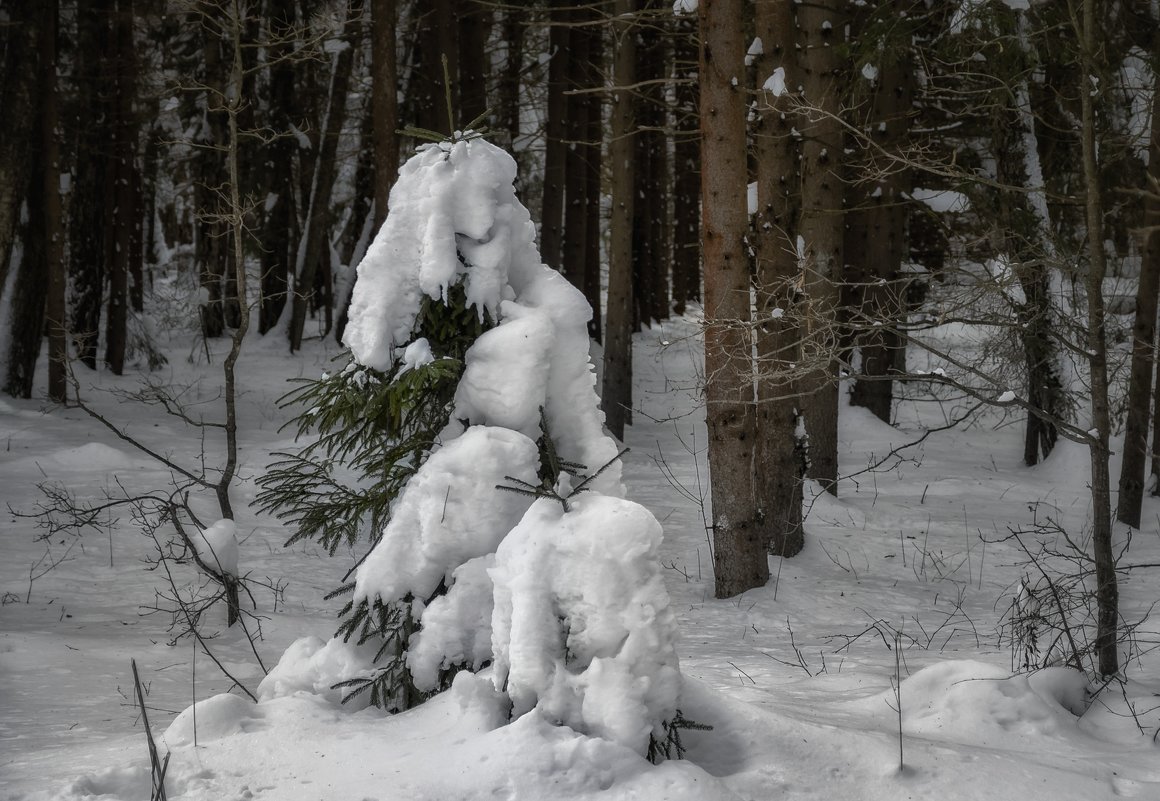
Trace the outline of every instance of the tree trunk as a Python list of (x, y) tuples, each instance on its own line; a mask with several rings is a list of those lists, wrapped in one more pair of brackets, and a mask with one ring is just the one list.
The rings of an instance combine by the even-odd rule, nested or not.
[(8, 22), (0, 27), (0, 50), (4, 79), (0, 84), (0, 108), (4, 109), (5, 124), (0, 128), (0, 293), (7, 284), (7, 270), (18, 230), (21, 206), (25, 199), (31, 174), (31, 144), (35, 139), (35, 96), (38, 90), (37, 71), (29, 67), (37, 61), (38, 36), (41, 30), (37, 17), (40, 6), (39, 0), (18, 0), (7, 4)]
[[(795, 556), (804, 546), (802, 511), (804, 471), (803, 444), (799, 436), (800, 416), (793, 373), (799, 360), (799, 332), (794, 310), (797, 299), (796, 217), (800, 197), (799, 148), (793, 134), (788, 95), (765, 90), (758, 95), (759, 122), (753, 136), (756, 163), (758, 202), (754, 240), (756, 259), (757, 436), (755, 473), (761, 535), (768, 552), (785, 557)], [(764, 45), (755, 70), (759, 89), (778, 68), (791, 75), (797, 72), (794, 44), (794, 3), (790, 0), (774, 0), (756, 4), (756, 33)]]
[(991, 119), (991, 141), (1000, 188), (997, 193), (997, 224), (994, 234), (996, 251), (1009, 260), (1023, 292), (1023, 302), (1013, 304), (1025, 363), (1029, 407), (1024, 430), (1024, 462), (1030, 467), (1052, 452), (1058, 437), (1056, 421), (1065, 417), (1065, 396), (1059, 371), (1055, 332), (1056, 318), (1052, 310), (1048, 261), (1054, 253), (1051, 237), (1051, 224), (1044, 187), (1030, 186), (1042, 170), (1038, 166), (1039, 150), (1026, 73), (1032, 61), (1023, 12), (1004, 10), (998, 15), (1002, 40), (993, 44), (995, 63), (1012, 67), (998, 77)]
[(523, 66), (524, 34), (523, 11), (519, 7), (509, 6), (503, 9), (502, 38), (507, 48), (497, 87), (497, 124), (507, 135), (507, 149), (514, 152), (516, 143), (520, 136), (520, 78)]
[[(223, 205), (218, 191), (227, 181), (224, 156), (228, 135), (226, 116), (223, 107), (226, 90), (226, 76), (222, 50), (226, 45), (218, 29), (201, 25), (205, 80), (205, 117), (204, 136), (195, 149), (196, 171), (195, 204), (199, 216), (194, 248), (203, 295), (201, 309), (203, 335), (208, 338), (221, 337), (225, 330), (226, 278), (229, 246), (224, 227), (219, 218)], [(201, 0), (198, 10), (211, 19), (222, 11), (209, 0)]]
[(67, 376), (66, 286), (63, 255), (64, 237), (60, 180), (61, 175), (59, 117), (59, 98), (56, 75), (59, 16), (59, 0), (43, 0), (43, 20), (41, 50), (41, 96), (42, 100), (41, 137), (42, 145), (41, 170), (44, 228), (44, 241), (48, 294), (45, 311), (48, 342), (48, 393), (51, 400), (63, 404), (67, 398)]
[[(861, 356), (861, 370), (851, 390), (851, 405), (866, 408), (886, 424), (892, 421), (894, 375), (905, 370), (905, 346), (899, 330), (904, 322), (904, 290), (900, 273), (906, 246), (906, 192), (910, 189), (907, 172), (886, 164), (874, 180), (860, 186), (859, 209), (847, 211), (847, 242), (854, 231), (861, 234), (860, 240), (845, 247), (846, 270), (853, 320), (853, 341)], [(878, 77), (871, 87), (862, 128), (886, 152), (898, 152), (906, 137), (912, 105), (910, 54), (905, 47), (898, 52), (884, 53), (878, 66)], [(882, 3), (878, 12), (902, 19), (912, 10), (910, 0)]]
[[(269, 199), (262, 224), (262, 246), (260, 250), (260, 298), (258, 329), (262, 335), (276, 326), (287, 302), (288, 276), (294, 260), (294, 246), (297, 215), (295, 200), (293, 163), (297, 146), (290, 134), (295, 107), (295, 71), (293, 61), (293, 34), (296, 16), (294, 0), (277, 0), (271, 4), (270, 41), (268, 46), (269, 86), (268, 117), (270, 126), (277, 135), (264, 149), (265, 195)], [(377, 76), (371, 91), (378, 90)], [(394, 97), (394, 88), (392, 84), (390, 96)]]
[(490, 73), (486, 44), (490, 33), (492, 10), (488, 4), (479, 0), (460, 0), (458, 14), (458, 76), (457, 87), (459, 99), (460, 128), (484, 115), (488, 108), (487, 97), (487, 80)]
[(632, 384), (632, 231), (635, 200), (634, 154), (635, 106), (633, 84), (635, 80), (635, 0), (615, 0), (613, 81), (614, 87), (609, 155), (611, 174), (611, 203), (607, 313), (604, 339), (602, 405), (608, 429), (619, 439), (623, 440), (625, 424), (631, 424)]
[(802, 359), (809, 369), (799, 385), (809, 441), (810, 475), (832, 494), (837, 494), (838, 465), (837, 460), (838, 385), (836, 360), (838, 341), (836, 310), (838, 299), (837, 283), (842, 275), (844, 235), (843, 131), (837, 116), (841, 111), (843, 56), (845, 20), (838, 0), (822, 0), (799, 7), (805, 111), (797, 124), (803, 137), (801, 237), (804, 243), (805, 326)]
[(699, 70), (702, 143), (702, 194), (705, 279), (705, 390), (714, 550), (715, 595), (721, 599), (764, 585), (769, 576), (766, 548), (757, 519), (754, 476), (756, 442), (753, 374), (748, 331), (750, 316), (750, 282), (745, 240), (747, 230), (746, 105), (742, 0), (701, 0), (698, 10), (701, 37)]
[[(455, 128), (455, 121), (449, 117), (447, 96), (450, 89), (452, 107), (449, 112), (454, 113), (456, 100), (456, 81), (458, 61), (457, 23), (453, 17), (452, 0), (432, 0), (415, 5), (418, 29), (415, 35), (416, 61), (410, 77), (409, 88), (412, 94), (414, 125), (449, 136)], [(447, 60), (447, 71), (451, 79), (450, 87), (444, 77), (444, 56)]]
[(561, 267), (564, 201), (564, 186), (566, 171), (565, 119), (568, 108), (568, 99), (565, 93), (569, 86), (569, 75), (575, 66), (569, 40), (571, 28), (567, 25), (571, 20), (566, 0), (553, 0), (550, 5), (549, 56), (545, 134), (544, 175), (540, 227), (540, 251), (543, 262), (554, 268)]
[[(1154, 77), (1154, 86), (1148, 168), (1148, 195), (1144, 203), (1144, 227), (1139, 284), (1137, 289), (1130, 379), (1128, 387), (1123, 459), (1119, 483), (1117, 518), (1133, 528), (1140, 529), (1145, 470), (1148, 452), (1149, 417), (1153, 390), (1156, 349), (1156, 319), (1160, 289), (1160, 198), (1157, 194), (1160, 190), (1160, 74)], [(1160, 56), (1160, 34), (1157, 34), (1153, 47), (1154, 56)]]
[(294, 271), (294, 291), (289, 332), (290, 349), (294, 353), (301, 348), (308, 308), (314, 294), (315, 280), (321, 260), (330, 258), (329, 249), (330, 202), (337, 165), (336, 161), (338, 141), (342, 128), (352, 68), (355, 34), (358, 18), (348, 7), (343, 37), (347, 44), (334, 57), (325, 121), (315, 166), (312, 186), (303, 234), (298, 246)]
[(127, 343), (127, 321), (130, 301), (129, 290), (130, 277), (134, 270), (131, 259), (134, 253), (134, 231), (138, 223), (136, 177), (137, 128), (133, 108), (136, 91), (136, 63), (133, 36), (134, 9), (132, 0), (119, 0), (114, 24), (115, 60), (115, 111), (113, 136), (115, 152), (113, 164), (112, 252), (110, 260), (109, 295), (106, 317), (106, 364), (115, 375), (123, 374)]
[(684, 314), (686, 302), (700, 300), (701, 254), (700, 229), (700, 139), (698, 129), (697, 29), (695, 20), (686, 15), (675, 19), (675, 39), (674, 68), (676, 105), (673, 153), (672, 291), (673, 309), (678, 314)]
[(374, 230), (377, 234), (387, 216), (389, 195), (398, 174), (399, 140), (396, 132), (399, 127), (397, 93), (398, 77), (396, 35), (397, 15), (396, 0), (372, 0), (371, 16), (372, 22), (372, 128), (374, 143)]
[[(587, 113), (586, 143), (582, 150), (586, 153), (585, 197), (586, 215), (585, 252), (583, 270), (583, 285), (585, 295), (593, 309), (593, 318), (589, 326), (590, 335), (598, 342), (603, 342), (601, 303), (602, 294), (601, 277), (601, 214), (604, 127), (603, 116), (604, 93), (593, 93), (586, 97)], [(603, 87), (604, 25), (585, 30), (584, 34), (589, 40), (589, 57), (586, 71), (590, 85)]]
[(1080, 38), (1082, 58), (1080, 81), (1083, 163), (1088, 250), (1087, 299), (1088, 303), (1087, 346), (1091, 393), (1091, 423), (1095, 433), (1088, 442), (1092, 470), (1091, 493), (1093, 510), (1092, 537), (1096, 581), (1097, 629), (1095, 644), (1099, 673), (1104, 677), (1118, 673), (1118, 590), (1112, 539), (1108, 441), (1110, 424), (1108, 394), (1105, 319), (1102, 284), (1106, 273), (1106, 258), (1103, 250), (1101, 185), (1097, 159), (1094, 102), (1088, 76), (1107, 74), (1097, 65), (1095, 0), (1083, 0)]
[(76, 85), (79, 127), (73, 134), (76, 142), (75, 175), (69, 206), (69, 269), (73, 308), (71, 330), (76, 342), (79, 360), (91, 369), (96, 369), (100, 319), (107, 253), (106, 190), (109, 177), (107, 149), (110, 138), (109, 87), (108, 62), (103, 56), (111, 50), (108, 24), (114, 14), (112, 0), (77, 0), (77, 26)]
[[(584, 291), (589, 208), (587, 198), (589, 189), (587, 160), (591, 155), (586, 140), (589, 134), (588, 114), (591, 107), (588, 94), (570, 94), (565, 97), (565, 121), (564, 222), (560, 268), (565, 277), (576, 287)], [(583, 27), (572, 27), (570, 33), (570, 59), (573, 65), (568, 88), (574, 90), (589, 90), (593, 88), (592, 81), (598, 71), (592, 69), (590, 58), (591, 30)], [(578, 10), (571, 10), (567, 19), (572, 24), (587, 21)]]
[[(635, 329), (669, 317), (668, 271), (671, 262), (666, 252), (667, 230), (669, 226), (667, 180), (668, 167), (663, 82), (667, 74), (666, 46), (659, 23), (651, 20), (639, 30), (637, 54), (637, 78), (638, 84), (636, 150), (636, 197), (649, 200), (637, 204), (634, 211), (634, 273)], [(661, 9), (657, 0), (646, 0), (642, 14), (654, 19)]]
[[(3, 380), (3, 391), (14, 397), (31, 398), (35, 367), (43, 337), (45, 301), (47, 294), (46, 246), (47, 233), (45, 227), (43, 185), (38, 179), (30, 182), (27, 194), (27, 200), (30, 213), (28, 223), (24, 227), (22, 257), (13, 264), (4, 302), (9, 312), (8, 328), (0, 338), (0, 344), (7, 347), (7, 370)], [(33, 172), (38, 176), (47, 169), (42, 164), (42, 153), (38, 151), (33, 159)]]

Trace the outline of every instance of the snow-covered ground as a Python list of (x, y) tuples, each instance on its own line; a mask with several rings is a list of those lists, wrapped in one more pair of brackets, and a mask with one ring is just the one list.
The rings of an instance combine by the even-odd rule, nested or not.
[[(6, 511), (0, 542), (0, 799), (141, 799), (150, 796), (146, 739), (134, 701), (130, 659), (137, 661), (159, 747), (170, 752), (167, 797), (192, 801), (334, 799), (827, 799), (1160, 799), (1160, 658), (1149, 653), (1126, 665), (1128, 684), (1105, 687), (1089, 706), (1082, 676), (1061, 668), (1012, 678), (1010, 642), (997, 634), (1026, 563), (1005, 534), (1047, 511), (1078, 537), (1086, 511), (1087, 452), (1068, 443), (1038, 469), (1023, 468), (1018, 425), (934, 433), (889, 469), (858, 473), (944, 418), (936, 404), (907, 402), (898, 412), (904, 428), (887, 427), (859, 409), (842, 409), (840, 449), (844, 474), (838, 500), (823, 495), (810, 504), (806, 551), (791, 560), (773, 560), (770, 586), (727, 601), (712, 598), (710, 547), (697, 497), (706, 493), (705, 431), (695, 392), (698, 362), (694, 323), (681, 319), (639, 334), (635, 352), (637, 407), (623, 468), (628, 497), (645, 505), (665, 527), (660, 560), (679, 625), (683, 716), (713, 729), (683, 731), (686, 759), (653, 766), (630, 750), (527, 715), (509, 725), (488, 678), (462, 674), (449, 692), (401, 716), (343, 708), (333, 692), (303, 693), (253, 703), (236, 691), (216, 666), (187, 640), (170, 647), (166, 615), (143, 615), (162, 579), (143, 562), (154, 547), (124, 512), (112, 526), (46, 543), (61, 563), (47, 573), (35, 521)], [(288, 440), (276, 402), (290, 377), (322, 373), (338, 347), (315, 342), (295, 358), (280, 343), (253, 340), (241, 359), (242, 468), (235, 494), (239, 571), (278, 587), (255, 593), (265, 633), (258, 650), (269, 669), (300, 636), (330, 637), (338, 604), (321, 599), (349, 570), (355, 555), (341, 551), (332, 559), (311, 544), (282, 548), (288, 532), (249, 509), (255, 477)], [(4, 398), (0, 403), (0, 498), (16, 511), (33, 511), (40, 481), (60, 482), (84, 500), (118, 483), (135, 490), (166, 488), (169, 474), (78, 411)], [(177, 462), (197, 460), (200, 442), (179, 420), (87, 388), (94, 378), (80, 376), (95, 407)], [(205, 400), (207, 416), (216, 408), (215, 367), (188, 364), (189, 342), (176, 338), (160, 380), (189, 385), (188, 397)], [(224, 630), (210, 646), (230, 672), (254, 691), (264, 675), (240, 633)], [(1138, 621), (1158, 597), (1160, 572), (1143, 568), (1122, 573), (1125, 620)], [(1124, 563), (1160, 563), (1160, 505), (1150, 498)], [(103, 388), (134, 388), (137, 379), (101, 376)], [(1145, 649), (1157, 627), (1147, 620), (1138, 635)], [(902, 771), (899, 767), (899, 698), (902, 706)], [(225, 629), (222, 608), (210, 628)], [(208, 503), (200, 516), (217, 519)]]

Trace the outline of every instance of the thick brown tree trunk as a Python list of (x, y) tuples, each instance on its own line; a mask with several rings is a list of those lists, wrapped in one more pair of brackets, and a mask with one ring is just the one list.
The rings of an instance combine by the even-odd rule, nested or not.
[(632, 385), (632, 232), (635, 201), (634, 158), (635, 106), (634, 98), (636, 25), (632, 17), (636, 0), (616, 0), (613, 28), (613, 105), (611, 119), (611, 138), (608, 155), (611, 172), (611, 198), (608, 299), (604, 340), (602, 402), (607, 426), (614, 436), (623, 440), (625, 425), (631, 423)]
[(702, 194), (705, 279), (705, 391), (714, 550), (715, 595), (724, 599), (765, 584), (769, 576), (766, 545), (759, 526), (754, 476), (756, 436), (753, 374), (749, 335), (750, 307), (750, 273), (745, 244), (747, 228), (746, 105), (742, 0), (701, 0), (699, 5), (702, 156)]
[(843, 132), (839, 118), (843, 87), (844, 5), (836, 0), (820, 0), (799, 7), (805, 111), (797, 123), (803, 137), (801, 235), (804, 245), (805, 324), (802, 358), (809, 370), (799, 385), (809, 440), (810, 475), (832, 494), (836, 494), (838, 473), (837, 450), (838, 399), (837, 366), (838, 329), (837, 320), (838, 287), (844, 264), (844, 229)]
[[(757, 436), (755, 473), (761, 535), (770, 553), (787, 557), (800, 553), (805, 544), (802, 520), (803, 483), (805, 476), (804, 453), (799, 428), (800, 415), (793, 374), (800, 359), (795, 307), (797, 299), (796, 217), (800, 198), (799, 149), (793, 133), (789, 94), (764, 90), (758, 96), (759, 122), (753, 136), (757, 175), (758, 204), (754, 236), (756, 267)], [(778, 69), (791, 75), (797, 71), (794, 46), (794, 3), (790, 0), (766, 0), (756, 5), (756, 33), (763, 43), (763, 54), (758, 58), (756, 74), (759, 90)]]

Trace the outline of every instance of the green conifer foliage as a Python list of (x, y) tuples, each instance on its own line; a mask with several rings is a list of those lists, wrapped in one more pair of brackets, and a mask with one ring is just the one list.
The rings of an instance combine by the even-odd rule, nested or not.
[[(398, 358), (387, 373), (359, 365), (346, 353), (344, 369), (317, 379), (298, 379), (299, 386), (279, 400), (280, 406), (304, 409), (287, 424), (306, 445), (296, 451), (275, 453), (277, 459), (259, 480), (258, 509), (275, 515), (293, 531), (285, 545), (313, 539), (333, 556), (342, 543), (354, 548), (364, 537), (372, 547), (389, 519), (392, 504), (426, 459), (447, 424), (468, 348), (495, 323), (488, 313), (468, 306), (462, 282), (450, 288), (445, 299), (424, 298), (413, 336), (428, 339), (434, 360), (426, 364), (409, 368)], [(347, 701), (369, 691), (372, 704), (397, 712), (412, 707), (425, 697), (414, 688), (404, 662), (407, 645), (416, 628), (411, 612), (412, 597), (393, 603), (348, 602), (339, 613), (341, 623), (336, 635), (360, 643), (379, 641), (376, 674), (342, 683)], [(332, 598), (353, 593), (353, 580), (326, 596)], [(440, 690), (449, 685), (455, 671), (449, 670)]]

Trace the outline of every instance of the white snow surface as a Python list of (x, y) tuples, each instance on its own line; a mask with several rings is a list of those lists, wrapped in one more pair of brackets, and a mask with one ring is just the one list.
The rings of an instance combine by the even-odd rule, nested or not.
[[(1111, 684), (1087, 704), (1085, 680), (1064, 667), (1012, 677), (1011, 653), (998, 628), (1025, 571), (1018, 546), (990, 534), (1030, 523), (1033, 504), (1076, 533), (1089, 523), (1087, 447), (1065, 441), (1037, 468), (1022, 465), (1022, 430), (996, 409), (972, 428), (934, 432), (890, 472), (861, 473), (870, 462), (945, 423), (939, 404), (899, 400), (894, 427), (845, 404), (839, 415), (840, 497), (809, 492), (805, 551), (790, 560), (771, 559), (772, 581), (737, 598), (717, 600), (697, 489), (704, 486), (706, 428), (694, 388), (700, 371), (698, 308), (689, 317), (649, 327), (634, 338), (634, 396), (641, 412), (626, 432), (625, 485), (666, 528), (656, 553), (676, 621), (682, 713), (714, 729), (683, 731), (686, 759), (651, 766), (636, 750), (559, 725), (538, 708), (509, 723), (509, 708), (488, 671), (458, 674), (451, 690), (401, 716), (339, 703), (330, 685), (359, 671), (366, 655), (330, 643), (339, 601), (323, 601), (362, 553), (341, 551), (331, 560), (310, 544), (284, 548), (286, 527), (252, 510), (253, 475), (290, 442), (277, 406), (288, 376), (320, 373), (332, 364), (334, 343), (311, 341), (296, 356), (285, 353), (284, 341), (249, 341), (239, 364), (239, 433), (244, 464), (234, 497), (237, 528), (246, 532), (246, 571), (285, 582), (280, 601), (255, 588), (265, 636), (255, 644), (271, 674), (267, 680), (240, 631), (226, 629), (224, 609), (211, 608), (205, 620), (212, 650), (260, 700), (250, 703), (214, 665), (186, 639), (173, 647), (163, 616), (139, 614), (159, 586), (141, 562), (155, 547), (127, 518), (114, 524), (111, 537), (87, 532), (77, 546), (39, 540), (35, 520), (9, 515), (0, 531), (0, 797), (6, 801), (130, 801), (150, 797), (149, 764), (139, 710), (124, 700), (133, 688), (128, 660), (135, 657), (148, 695), (150, 730), (170, 760), (165, 787), (173, 801), (368, 799), (399, 801), (502, 798), (517, 801), (737, 801), (846, 801), (1160, 798), (1160, 776), (1152, 734), (1160, 725), (1160, 652), (1146, 650), (1126, 665), (1126, 685)], [(140, 490), (167, 486), (169, 473), (72, 409), (46, 406), (43, 357), (33, 400), (0, 399), (0, 485), (13, 509), (31, 510), (44, 480), (66, 484), (80, 499), (101, 500), (112, 470), (121, 482)], [(203, 446), (157, 408), (127, 410), (111, 392), (93, 392), (94, 408), (141, 433), (184, 464), (197, 459)], [(168, 331), (171, 379), (212, 402), (227, 342), (210, 342), (213, 366), (189, 364), (190, 338)], [(1120, 586), (1125, 620), (1140, 620), (1157, 598), (1157, 571), (1133, 568)], [(1159, 499), (1145, 497), (1142, 527), (1124, 558), (1130, 564), (1160, 563)], [(487, 557), (456, 568), (452, 593), (433, 603), (472, 605), (469, 589), (484, 584)], [(981, 346), (969, 326), (947, 325), (929, 333), (956, 354)], [(133, 390), (137, 379), (100, 372), (86, 378), (103, 389)], [(30, 583), (29, 571), (47, 548), (64, 562)], [(902, 653), (885, 646), (870, 624), (902, 630)], [(905, 768), (899, 770), (896, 670), (900, 673)], [(941, 365), (911, 350), (911, 365), (931, 372)], [(671, 485), (653, 459), (661, 460), (693, 498)], [(197, 747), (193, 743), (193, 700), (197, 700)], [(189, 566), (174, 578), (196, 582)]]
[[(538, 499), (518, 527), (501, 543), (490, 573), (496, 588), (492, 632), (496, 688), (506, 687), (515, 718), (534, 710), (579, 732), (600, 737), (645, 754), (650, 733), (663, 738), (661, 723), (674, 717), (681, 683), (675, 650), (676, 626), (658, 559), (662, 528), (646, 508), (626, 500), (597, 495), (576, 497), (569, 512), (552, 500)], [(567, 632), (561, 632), (560, 619), (568, 620)]]

